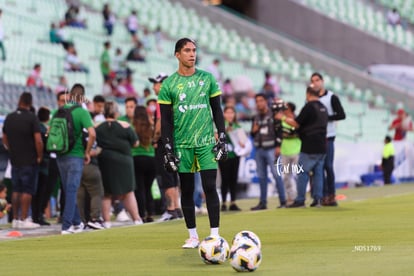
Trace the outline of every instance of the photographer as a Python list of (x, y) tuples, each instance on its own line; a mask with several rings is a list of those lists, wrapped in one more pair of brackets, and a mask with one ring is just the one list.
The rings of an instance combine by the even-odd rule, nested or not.
[(306, 100), (307, 102), (296, 119), (289, 117), (280, 112), (274, 117), (292, 126), (299, 129), (299, 136), (302, 142), (298, 163), (301, 169), (297, 181), (297, 196), (294, 202), (287, 207), (291, 208), (300, 207), (305, 207), (306, 189), (309, 178), (309, 173), (313, 171), (313, 182), (312, 193), (313, 201), (310, 207), (320, 207), (323, 194), (323, 169), (326, 153), (326, 129), (328, 121), (328, 115), (326, 107), (319, 101), (319, 90), (315, 90), (311, 87), (308, 87), (306, 93)]
[(280, 153), (280, 147), (282, 140), (282, 134), (281, 127), (277, 126), (281, 124), (280, 120), (274, 121), (274, 115), (269, 108), (265, 95), (261, 92), (255, 96), (256, 104), (257, 114), (253, 119), (251, 134), (254, 139), (254, 145), (256, 149), (255, 157), (257, 168), (257, 175), (259, 179), (260, 189), (260, 200), (257, 206), (252, 207), (251, 210), (262, 210), (267, 209), (267, 166), (269, 166), (276, 183), (276, 187), (278, 192), (280, 204), (278, 208), (282, 208), (286, 207), (285, 191), (281, 176), (277, 174), (274, 164), (275, 159)]

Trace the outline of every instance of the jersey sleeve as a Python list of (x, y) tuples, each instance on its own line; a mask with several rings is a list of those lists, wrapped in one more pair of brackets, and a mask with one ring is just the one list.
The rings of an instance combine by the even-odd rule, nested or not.
[(217, 81), (211, 73), (210, 75), (210, 84), (211, 82), (210, 89), (210, 98), (215, 97), (222, 94), (220, 87)]
[(158, 103), (161, 104), (172, 104), (172, 101), (168, 84), (166, 83), (164, 83), (168, 81), (163, 81), (165, 82), (161, 85), (160, 92), (158, 96)]
[(86, 129), (94, 126), (93, 123), (90, 113), (82, 108), (81, 111), (82, 109), (81, 123), (83, 128), (87, 128)]

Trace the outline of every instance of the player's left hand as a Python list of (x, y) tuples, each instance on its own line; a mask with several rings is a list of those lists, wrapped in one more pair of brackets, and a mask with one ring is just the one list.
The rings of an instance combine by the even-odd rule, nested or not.
[(223, 161), (227, 159), (228, 155), (228, 150), (227, 145), (225, 139), (225, 133), (220, 133), (218, 139), (218, 140), (213, 149), (214, 154), (215, 152), (215, 157), (216, 161)]

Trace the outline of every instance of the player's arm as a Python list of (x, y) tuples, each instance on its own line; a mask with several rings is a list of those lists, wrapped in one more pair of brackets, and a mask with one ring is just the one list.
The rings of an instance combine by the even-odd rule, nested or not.
[(2, 141), (4, 146), (6, 150), (9, 150), (9, 144), (8, 137), (6, 133), (3, 133)]
[(331, 103), (334, 114), (329, 116), (328, 119), (329, 121), (333, 121), (344, 120), (346, 117), (344, 110), (338, 97), (339, 96), (333, 95), (332, 95), (331, 99)]
[(210, 104), (212, 111), (213, 117), (217, 130), (218, 133), (225, 133), (225, 126), (223, 112), (221, 108), (221, 98), (218, 94), (218, 96), (212, 97), (210, 99)]
[(161, 135), (162, 141), (164, 145), (168, 144), (172, 144), (173, 138), (173, 128), (174, 130), (173, 121), (173, 116), (172, 105), (170, 104), (161, 104), (160, 102), (161, 118)]
[(165, 148), (164, 165), (165, 169), (169, 172), (178, 172), (179, 159), (174, 155), (173, 148), (173, 131), (174, 127), (173, 122), (173, 113), (171, 104), (160, 103), (161, 117), (161, 138)]

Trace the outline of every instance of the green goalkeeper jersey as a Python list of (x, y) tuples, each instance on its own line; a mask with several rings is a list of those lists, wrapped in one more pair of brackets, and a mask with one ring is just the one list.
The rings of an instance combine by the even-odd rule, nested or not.
[(192, 148), (205, 146), (215, 143), (213, 121), (210, 103), (210, 98), (221, 95), (221, 91), (217, 82), (213, 76), (208, 72), (196, 68), (196, 72), (191, 76), (181, 76), (176, 72), (163, 81), (158, 98), (158, 103), (163, 104), (168, 104), (172, 105), (173, 114), (174, 132), (173, 136), (175, 147), (180, 148)]

